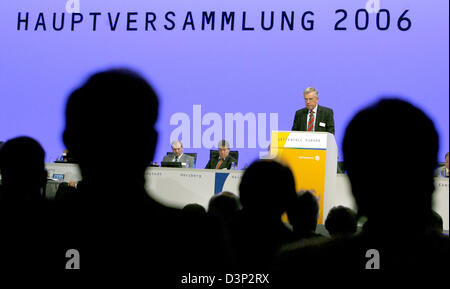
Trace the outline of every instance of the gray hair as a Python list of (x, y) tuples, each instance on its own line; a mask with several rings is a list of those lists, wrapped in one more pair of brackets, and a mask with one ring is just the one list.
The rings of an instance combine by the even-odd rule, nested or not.
[(180, 142), (182, 141), (176, 140), (172, 142), (171, 145), (171, 146), (176, 148), (181, 147), (183, 147), (182, 143)]
[(218, 147), (219, 148), (224, 147), (229, 149), (230, 147), (229, 142), (226, 140), (221, 140), (220, 142), (219, 140)]
[(309, 87), (305, 89), (303, 93), (303, 96), (312, 92), (314, 92), (315, 97), (318, 97), (318, 92), (315, 88), (311, 87)]

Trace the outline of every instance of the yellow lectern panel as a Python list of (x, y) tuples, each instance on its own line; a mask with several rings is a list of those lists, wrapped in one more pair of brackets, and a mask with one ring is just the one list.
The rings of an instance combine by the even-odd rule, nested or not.
[(323, 206), (325, 186), (326, 150), (326, 135), (316, 136), (310, 133), (303, 134), (296, 132), (273, 132), (272, 137), (271, 152), (274, 157), (290, 167), (294, 175), (297, 191), (304, 190), (309, 190), (313, 192), (318, 199), (319, 207), (319, 216), (318, 223), (323, 224)]

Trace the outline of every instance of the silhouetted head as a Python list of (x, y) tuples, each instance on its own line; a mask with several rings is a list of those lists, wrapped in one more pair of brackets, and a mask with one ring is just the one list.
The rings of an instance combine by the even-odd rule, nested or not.
[(0, 149), (0, 171), (2, 178), (2, 199), (7, 200), (37, 200), (42, 199), (47, 180), (47, 173), (45, 169), (45, 153), (41, 145), (34, 139), (27, 137), (19, 137), (6, 141)]
[(230, 222), (232, 219), (240, 209), (240, 202), (238, 196), (229, 192), (221, 192), (210, 199), (208, 207), (208, 214), (218, 218), (225, 222)]
[(54, 199), (56, 201), (70, 201), (75, 199), (76, 197), (77, 191), (76, 187), (72, 186), (68, 183), (67, 182), (63, 182), (61, 183), (60, 183), (56, 191)]
[(433, 229), (437, 230), (437, 231), (442, 233), (443, 229), (443, 220), (441, 216), (435, 211), (433, 209), (432, 213), (431, 220), (430, 218), (431, 226), (429, 226)]
[(82, 86), (74, 91), (69, 97), (66, 108), (66, 125), (63, 137), (65, 145), (72, 154), (73, 158), (79, 163), (83, 177), (101, 173), (105, 169), (93, 171), (92, 167), (101, 163), (103, 168), (107, 168), (111, 166), (127, 168), (123, 173), (134, 174), (143, 174), (147, 166), (153, 159), (157, 136), (154, 126), (158, 115), (158, 99), (152, 87), (140, 76), (133, 71), (125, 70), (110, 70), (95, 74), (88, 79)]
[(316, 229), (318, 218), (319, 207), (317, 199), (310, 191), (304, 191), (297, 194), (294, 202), (290, 204), (289, 208), (287, 212), (289, 222), (293, 227), (294, 232), (314, 232)]
[(407, 102), (397, 99), (382, 99), (376, 103), (358, 112), (347, 127), (343, 143), (344, 164), (352, 186), (352, 192), (358, 207), (358, 216), (367, 216), (370, 224), (381, 223), (393, 225), (393, 216), (400, 216), (409, 224), (416, 226), (427, 216), (431, 213), (431, 203), (434, 186), (433, 172), (437, 162), (438, 142), (438, 135), (433, 123), (421, 110)]
[(295, 198), (296, 193), (295, 188), (295, 183), (293, 175), (289, 168), (273, 160), (259, 160), (251, 164), (245, 171), (242, 177), (239, 188), (240, 194), (240, 200), (244, 211), (249, 212), (254, 215), (271, 218), (280, 219), (281, 214), (287, 210), (288, 206)]
[(191, 203), (184, 206), (182, 210), (182, 214), (185, 216), (196, 217), (201, 217), (206, 215), (206, 211), (204, 207), (199, 204), (195, 203)]
[(325, 227), (332, 236), (340, 234), (342, 235), (349, 234), (354, 234), (357, 229), (357, 221), (355, 212), (349, 208), (342, 206), (334, 207), (329, 211), (325, 223)]

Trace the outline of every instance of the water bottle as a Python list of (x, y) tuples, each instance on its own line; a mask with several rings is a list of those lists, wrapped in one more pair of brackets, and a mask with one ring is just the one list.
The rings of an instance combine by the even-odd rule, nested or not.
[(237, 169), (235, 167), (235, 162), (232, 162), (231, 167), (230, 169), (233, 170)]
[(186, 165), (185, 166), (186, 168), (190, 168), (190, 162), (188, 158), (186, 161)]

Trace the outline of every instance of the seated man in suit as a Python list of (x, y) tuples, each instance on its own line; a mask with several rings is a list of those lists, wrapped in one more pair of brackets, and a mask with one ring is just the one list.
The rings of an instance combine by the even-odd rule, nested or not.
[(305, 102), (306, 107), (297, 111), (296, 112), (292, 129), (292, 131), (310, 131), (335, 133), (334, 122), (333, 110), (329, 108), (322, 106), (318, 106), (318, 92), (315, 88), (309, 87), (305, 89), (303, 94)]
[(237, 160), (233, 158), (233, 157), (229, 155), (230, 150), (228, 141), (224, 140), (221, 140), (218, 145), (219, 157), (220, 158), (214, 158), (209, 160), (208, 164), (206, 165), (205, 169), (230, 169), (232, 165), (233, 161), (236, 166), (237, 164)]
[(449, 178), (449, 152), (447, 152), (445, 156), (445, 165), (436, 169), (435, 172), (435, 177), (444, 178)]
[(74, 162), (71, 152), (70, 153), (68, 149), (65, 149), (62, 154), (60, 158), (56, 161), (58, 162), (73, 163), (74, 163)]
[(181, 142), (177, 140), (172, 142), (171, 147), (172, 145), (173, 156), (171, 155), (167, 155), (163, 158), (163, 162), (180, 162), (182, 163), (182, 167), (193, 167), (194, 163), (194, 157), (193, 157), (189, 155), (183, 154), (183, 146)]

